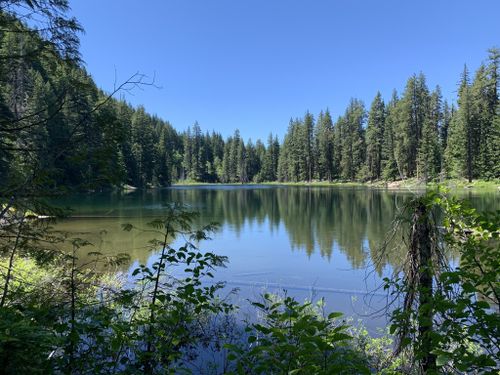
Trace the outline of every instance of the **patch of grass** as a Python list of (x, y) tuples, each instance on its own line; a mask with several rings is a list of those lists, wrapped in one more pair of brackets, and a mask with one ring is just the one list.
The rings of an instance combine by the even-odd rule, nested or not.
[[(441, 184), (452, 190), (469, 189), (487, 192), (490, 191), (498, 191), (500, 188), (500, 180), (474, 180), (471, 182), (465, 179), (450, 179)], [(434, 187), (438, 185), (435, 183), (428, 183), (428, 187)]]
[(412, 178), (404, 180), (390, 181), (379, 180), (371, 182), (317, 181), (305, 182), (307, 181), (293, 182), (280, 182), (276, 181), (268, 182), (251, 182), (242, 184), (240, 183), (214, 183), (200, 182), (185, 180), (175, 182), (172, 186), (191, 186), (222, 185), (230, 185), (234, 186), (249, 185), (290, 186), (327, 187), (361, 187), (397, 189), (419, 189), (434, 188), (441, 185), (452, 191), (465, 189), (474, 191), (489, 192), (500, 191), (500, 180), (474, 180), (470, 183), (464, 179), (451, 179), (440, 182), (429, 182), (426, 184), (422, 181), (416, 178)]

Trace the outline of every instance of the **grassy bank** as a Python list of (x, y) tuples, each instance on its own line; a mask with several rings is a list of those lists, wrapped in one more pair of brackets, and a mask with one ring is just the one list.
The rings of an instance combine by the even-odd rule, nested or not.
[[(191, 181), (185, 180), (174, 183), (173, 186), (188, 186), (231, 185), (237, 186), (246, 185), (258, 185), (285, 186), (340, 187), (361, 187), (384, 188), (393, 190), (406, 189), (418, 189), (433, 188), (438, 186), (437, 182), (430, 182), (426, 184), (419, 180), (414, 178), (403, 180), (388, 182), (390, 181), (357, 182), (348, 182), (336, 181), (330, 182), (326, 181), (296, 182), (264, 182), (256, 183), (252, 182), (243, 184), (235, 183), (224, 184), (220, 183), (211, 183)], [(467, 180), (461, 179), (449, 179), (438, 184), (454, 191), (457, 190), (468, 190), (489, 192), (500, 191), (500, 180), (473, 180), (470, 184)]]

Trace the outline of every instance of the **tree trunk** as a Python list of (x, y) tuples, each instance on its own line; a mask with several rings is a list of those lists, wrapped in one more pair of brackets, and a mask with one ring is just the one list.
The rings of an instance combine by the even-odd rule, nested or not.
[(432, 343), (433, 319), (434, 312), (432, 307), (433, 291), (432, 243), (431, 236), (431, 226), (429, 216), (428, 208), (423, 202), (419, 201), (415, 207), (412, 219), (412, 228), (410, 245), (418, 256), (419, 269), (418, 278), (418, 283), (419, 287), (418, 292), (419, 296), (418, 317), (418, 350), (422, 355), (422, 369), (424, 374), (431, 373), (436, 370), (436, 357), (431, 352), (433, 348)]
[(18, 231), (15, 242), (14, 246), (10, 255), (9, 260), (3, 291), (0, 301), (0, 307), (4, 307), (8, 296), (9, 285), (14, 264), (14, 260), (19, 244), (23, 228), (24, 220), (25, 218), (24, 213), (19, 224)]

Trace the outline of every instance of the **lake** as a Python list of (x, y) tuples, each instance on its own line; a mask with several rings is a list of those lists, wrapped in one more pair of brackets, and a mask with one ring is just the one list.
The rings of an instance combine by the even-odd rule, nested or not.
[[(271, 185), (206, 185), (200, 186), (176, 186), (171, 188), (142, 191), (72, 195), (58, 200), (57, 205), (73, 208), (71, 217), (57, 223), (57, 229), (74, 232), (90, 240), (94, 245), (93, 251), (97, 250), (109, 254), (123, 252), (130, 254), (133, 263), (123, 268), (126, 272), (141, 263), (151, 263), (156, 255), (146, 246), (153, 234), (146, 232), (123, 232), (121, 225), (127, 223), (146, 229), (148, 222), (163, 215), (165, 203), (176, 202), (186, 204), (200, 213), (197, 225), (217, 221), (221, 227), (212, 240), (201, 244), (201, 249), (230, 257), (228, 267), (217, 270), (216, 279), (227, 281), (228, 288), (240, 288), (238, 298), (242, 301), (258, 298), (263, 291), (283, 293), (283, 289), (300, 300), (325, 298), (327, 311), (340, 311), (356, 320), (361, 320), (373, 332), (387, 323), (384, 311), (387, 295), (380, 289), (383, 277), (391, 275), (392, 269), (404, 262), (404, 254), (396, 252), (383, 257), (379, 249), (398, 209), (412, 193), (408, 191), (393, 191), (363, 187), (298, 187)], [(499, 209), (498, 192), (475, 194), (471, 192), (460, 192), (461, 196), (470, 199), (474, 207), (480, 210)]]

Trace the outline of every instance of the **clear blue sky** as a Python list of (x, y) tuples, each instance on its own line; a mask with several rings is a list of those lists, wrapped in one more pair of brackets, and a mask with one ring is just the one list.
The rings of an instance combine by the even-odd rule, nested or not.
[(413, 73), (424, 72), (431, 88), (439, 83), (446, 98), (454, 98), (460, 73), (465, 62), (473, 71), (486, 56), (488, 47), (500, 46), (500, 0), (428, 0), (422, 1), (384, 0), (142, 0), (74, 0), (70, 3), (73, 12), (87, 32), (81, 36), (81, 51), (88, 70), (102, 89), (111, 91), (117, 71), (118, 81), (125, 79), (136, 71), (155, 77), (160, 89), (146, 87), (125, 98), (135, 105), (143, 104), (148, 111), (169, 121), (178, 129), (183, 130), (198, 120), (203, 130), (218, 130), (226, 137), (238, 127), (245, 139), (267, 138), (270, 131), (283, 137), (291, 117), (302, 116), (307, 109), (315, 115), (328, 106), (335, 118), (344, 111), (351, 97), (361, 98), (368, 108), (378, 89), (388, 100), (394, 87), (401, 93), (408, 77)]

